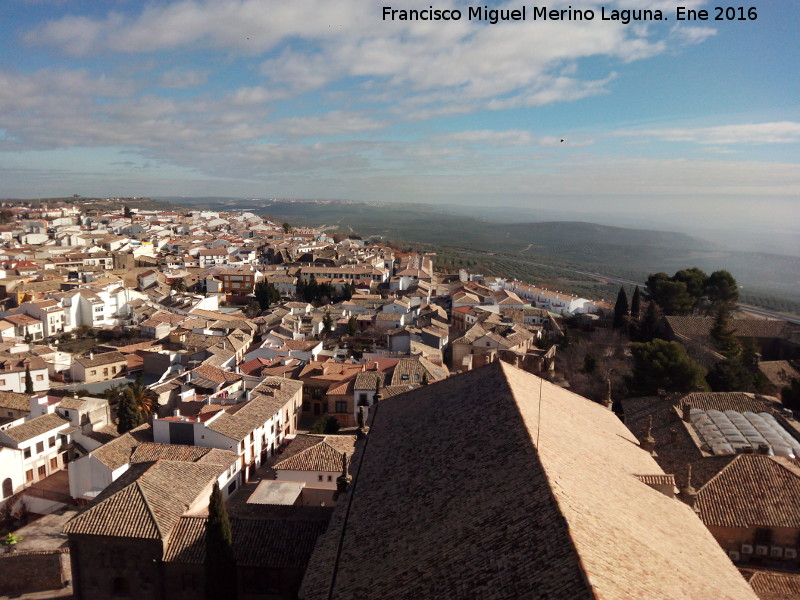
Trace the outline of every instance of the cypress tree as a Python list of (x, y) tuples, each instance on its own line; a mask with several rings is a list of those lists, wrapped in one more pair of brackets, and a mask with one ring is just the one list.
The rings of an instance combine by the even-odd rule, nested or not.
[(236, 599), (238, 594), (238, 582), (235, 559), (233, 551), (231, 526), (220, 489), (215, 480), (209, 501), (208, 516), (206, 524), (205, 564), (206, 584), (206, 599), (211, 600), (221, 600)]
[(24, 382), (25, 386), (25, 393), (31, 396), (34, 392), (33, 383), (31, 375), (29, 366), (26, 365), (25, 372), (25, 378)]
[(614, 308), (614, 313), (613, 328), (618, 329), (622, 328), (625, 326), (628, 314), (628, 302), (626, 293), (623, 286), (621, 286)]
[(638, 321), (640, 316), (641, 310), (641, 293), (640, 289), (637, 284), (635, 288), (631, 303), (630, 310), (631, 317), (634, 321)]
[(658, 328), (661, 315), (657, 302), (651, 301), (649, 303), (643, 319), (639, 327), (638, 338), (640, 342), (647, 342), (651, 341), (658, 336)]

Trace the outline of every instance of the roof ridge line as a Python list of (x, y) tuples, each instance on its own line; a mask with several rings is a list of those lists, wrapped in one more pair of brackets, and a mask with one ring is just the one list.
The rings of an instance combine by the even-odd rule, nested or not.
[[(148, 499), (147, 495), (141, 483), (140, 478), (135, 481), (136, 486), (144, 501), (145, 506), (155, 526), (158, 535), (160, 539), (164, 540), (164, 535), (160, 527), (157, 519)], [(142, 476), (150, 470), (151, 466), (142, 474)], [(153, 465), (157, 464), (157, 460)]]

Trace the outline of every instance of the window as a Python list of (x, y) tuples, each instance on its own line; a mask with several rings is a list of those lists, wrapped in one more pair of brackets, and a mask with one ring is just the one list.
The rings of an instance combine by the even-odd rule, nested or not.
[(97, 370), (94, 369), (90, 370), (90, 375), (96, 375), (96, 371)]
[(32, 448), (28, 447), (23, 450), (25, 460), (31, 458), (31, 449)]
[(33, 470), (31, 469), (27, 470), (26, 471), (26, 482), (32, 482), (33, 480)]
[(401, 380), (405, 381), (409, 380), (409, 375), (407, 374), (402, 374), (401, 376)]
[(56, 439), (55, 436), (50, 436), (52, 437), (48, 438), (48, 447), (50, 448), (54, 447), (56, 443)]
[(44, 442), (42, 441), (36, 443), (36, 453), (39, 454), (44, 452)]
[(40, 374), (37, 374), (35, 380), (38, 381), (43, 381), (44, 379), (44, 375)]
[(333, 478), (332, 475), (328, 475), (327, 477), (327, 481), (330, 482), (332, 482)]
[(339, 413), (343, 413), (347, 412), (347, 402), (345, 401), (336, 401), (335, 406), (335, 412)]
[(51, 470), (57, 470), (58, 468), (58, 461), (57, 457), (51, 458), (50, 465)]
[(323, 475), (318, 475), (318, 481), (322, 482), (323, 480)]
[(3, 481), (2, 488), (2, 499), (10, 497), (13, 493), (13, 486), (11, 478), (7, 478)]
[(367, 400), (367, 394), (365, 393), (360, 393), (359, 396), (359, 402), (366, 402)]
[(38, 467), (38, 474), (39, 478), (43, 478), (47, 476), (46, 469), (46, 465), (42, 465)]

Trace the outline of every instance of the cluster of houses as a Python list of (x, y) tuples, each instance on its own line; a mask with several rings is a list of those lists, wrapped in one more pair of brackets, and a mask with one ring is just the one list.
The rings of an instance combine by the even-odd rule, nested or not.
[[(560, 316), (603, 311), (602, 304), (504, 278), (435, 272), (432, 255), (407, 253), (355, 239), (336, 240), (319, 230), (287, 227), (247, 212), (77, 209), (74, 204), (15, 208), (16, 222), (0, 227), (0, 463), (0, 503), (14, 503), (24, 495), (35, 513), (82, 507), (66, 527), (76, 598), (193, 598), (204, 593), (205, 525), (211, 488), (217, 483), (231, 512), (239, 596), (257, 598), (691, 597), (752, 598), (772, 584), (800, 590), (795, 571), (800, 565), (800, 502), (800, 429), (774, 399), (742, 394), (697, 394), (626, 400), (624, 425), (611, 411), (552, 384)], [(721, 413), (737, 423), (755, 416), (773, 427), (751, 451), (719, 452), (703, 428)], [(153, 400), (150, 418), (141, 426), (119, 434), (111, 397), (129, 385), (146, 385)], [(338, 434), (299, 433), (323, 417), (334, 417), (341, 430)], [(324, 286), (328, 295), (309, 301), (301, 296), (311, 285)], [(64, 483), (60, 495), (42, 483), (56, 476)], [(269, 302), (257, 304), (266, 283), (273, 291)], [(675, 336), (691, 337), (674, 321)], [(775, 494), (757, 493), (779, 481)], [(752, 588), (731, 561), (745, 569)]]

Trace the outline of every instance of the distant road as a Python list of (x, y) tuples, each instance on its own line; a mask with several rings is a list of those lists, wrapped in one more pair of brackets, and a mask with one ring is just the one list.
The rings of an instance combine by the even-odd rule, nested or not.
[(739, 307), (744, 311), (760, 316), (787, 321), (796, 324), (800, 324), (800, 317), (783, 313), (779, 313), (771, 311), (750, 305), (739, 304)]

